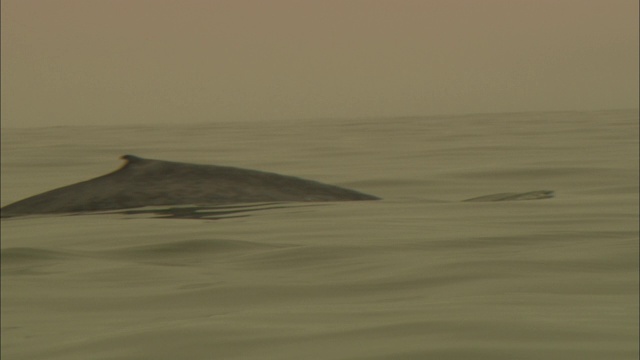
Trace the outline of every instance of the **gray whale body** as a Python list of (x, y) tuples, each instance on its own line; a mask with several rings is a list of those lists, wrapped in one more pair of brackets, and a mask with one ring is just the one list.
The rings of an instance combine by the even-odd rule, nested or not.
[(147, 159), (131, 155), (123, 155), (122, 159), (126, 160), (125, 165), (113, 172), (96, 178), (59, 188), (12, 203), (2, 208), (1, 216), (5, 218), (18, 216), (106, 211), (136, 208), (151, 206), (182, 205), (220, 205), (244, 203), (283, 202), (308, 202), (378, 200), (378, 197), (343, 188), (314, 181), (272, 173), (224, 166), (204, 165)]
[[(314, 202), (380, 200), (375, 196), (310, 180), (261, 171), (222, 166), (193, 164), (147, 159), (131, 155), (124, 155), (125, 164), (116, 171), (96, 178), (59, 188), (12, 203), (2, 208), (1, 217), (5, 218), (34, 215), (88, 213), (117, 211), (126, 214), (155, 214), (161, 217), (184, 218), (204, 218), (215, 219), (227, 216), (239, 216), (243, 213), (287, 206), (273, 204), (285, 202)], [(554, 192), (549, 190), (539, 190), (522, 193), (500, 193), (463, 200), (470, 202), (486, 202), (547, 199), (554, 197)], [(161, 210), (153, 207), (166, 207)]]

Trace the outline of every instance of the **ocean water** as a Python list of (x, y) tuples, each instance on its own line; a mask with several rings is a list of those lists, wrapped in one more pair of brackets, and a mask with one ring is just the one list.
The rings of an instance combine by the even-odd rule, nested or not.
[[(2, 129), (2, 204), (110, 172), (121, 165), (120, 155), (129, 154), (158, 159), (251, 168), (317, 180), (380, 196), (378, 201), (271, 206), (218, 219), (167, 219), (125, 214), (32, 217), (2, 220), (2, 359), (565, 359), (638, 359), (638, 253), (638, 110), (591, 112), (551, 112), (367, 119), (325, 119), (312, 121), (228, 122), (200, 125)], [(555, 190), (556, 198), (530, 201), (468, 203), (460, 200), (494, 193)]]

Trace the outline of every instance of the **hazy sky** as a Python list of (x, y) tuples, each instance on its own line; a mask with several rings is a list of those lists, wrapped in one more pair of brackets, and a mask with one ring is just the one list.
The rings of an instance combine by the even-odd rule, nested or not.
[(542, 110), (582, 110), (638, 107), (638, 0), (625, 0), (255, 0), (2, 0), (2, 126), (35, 126), (199, 122), (258, 119), (394, 116)]

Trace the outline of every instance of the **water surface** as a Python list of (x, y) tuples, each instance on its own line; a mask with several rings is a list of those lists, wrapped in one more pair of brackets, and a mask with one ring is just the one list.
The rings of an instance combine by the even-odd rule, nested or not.
[[(383, 201), (276, 205), (229, 214), (218, 219), (160, 219), (144, 214), (121, 214), (22, 218), (2, 220), (2, 358), (13, 359), (564, 359), (638, 359), (638, 115), (637, 111), (606, 111), (500, 114), (413, 118), (223, 123), (193, 126), (139, 127), (63, 127), (2, 130), (2, 204), (107, 173), (120, 166), (122, 154), (177, 161), (243, 167), (308, 178), (380, 196)], [(542, 189), (555, 190), (555, 199), (488, 203), (460, 202), (468, 198), (502, 192), (521, 192)]]

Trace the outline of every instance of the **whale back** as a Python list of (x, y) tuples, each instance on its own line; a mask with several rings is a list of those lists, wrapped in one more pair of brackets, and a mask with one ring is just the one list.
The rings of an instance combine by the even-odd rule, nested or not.
[(352, 190), (295, 177), (266, 172), (223, 166), (191, 164), (158, 160), (146, 159), (131, 155), (121, 156), (126, 162), (121, 168), (111, 173), (92, 179), (42, 193), (8, 205), (2, 208), (2, 217), (39, 214), (70, 213), (113, 210), (150, 206), (195, 204), (208, 205), (220, 205), (238, 203), (277, 202), (301, 202), (375, 200), (380, 198)]

